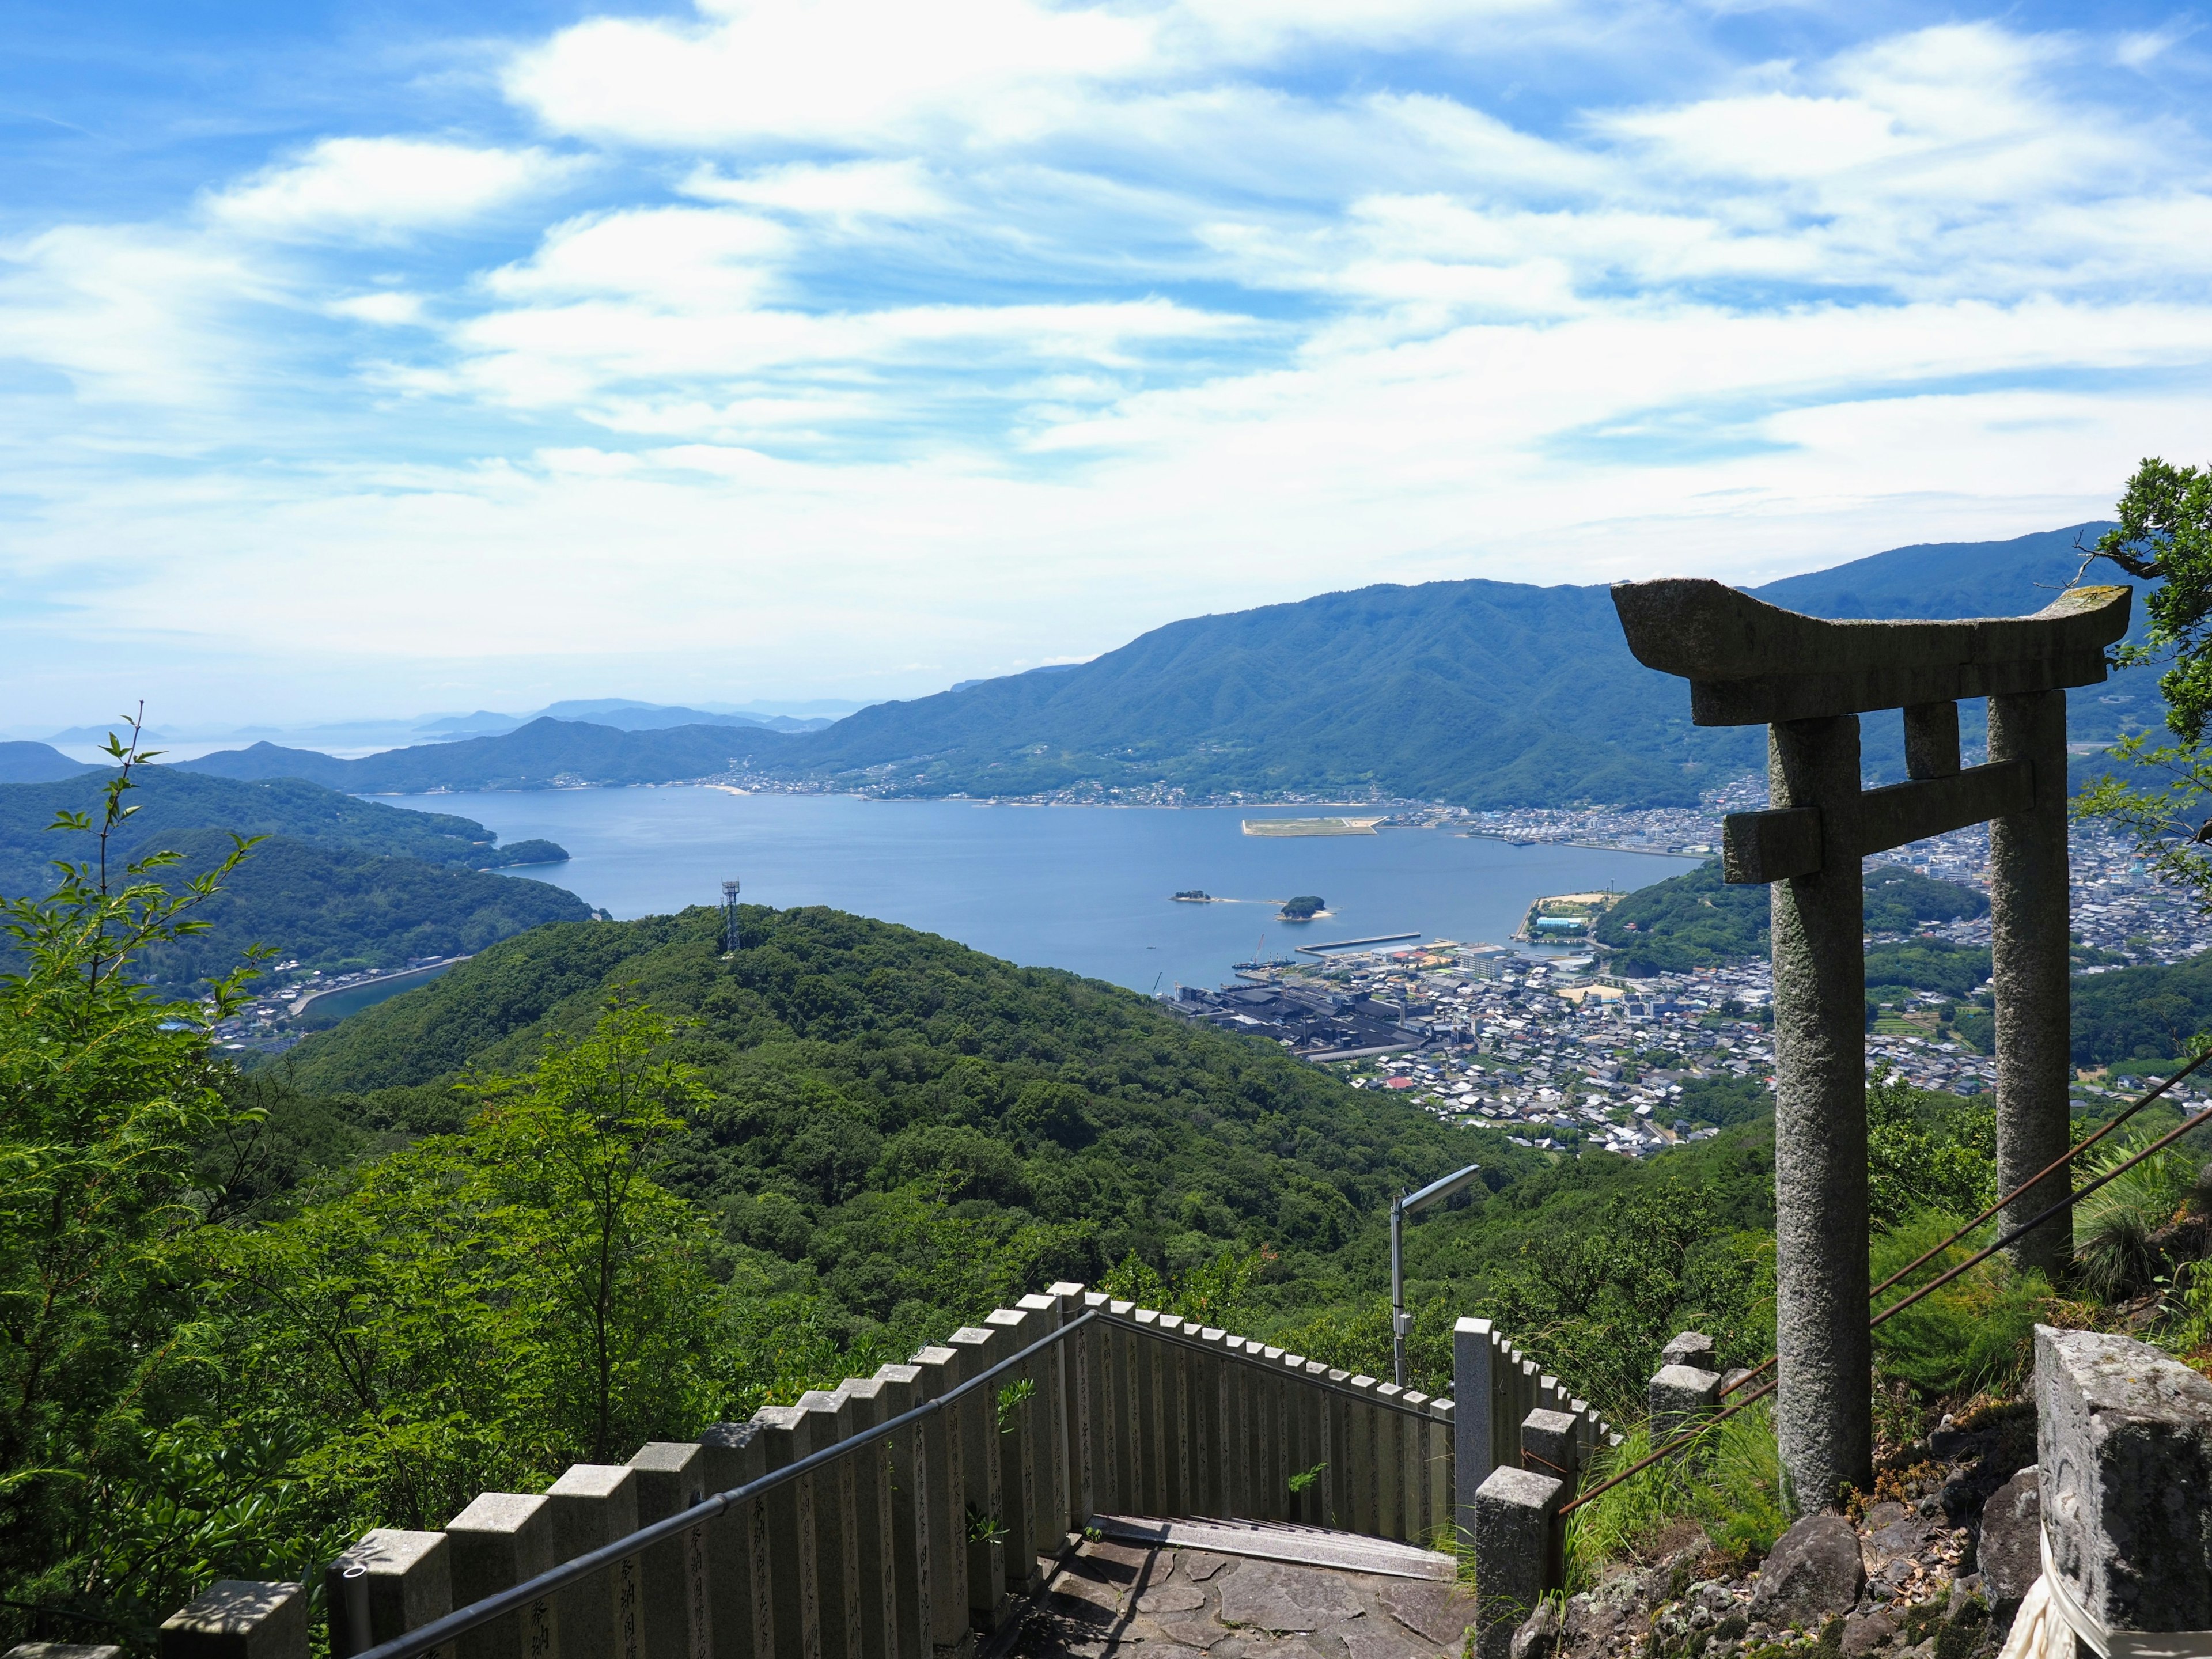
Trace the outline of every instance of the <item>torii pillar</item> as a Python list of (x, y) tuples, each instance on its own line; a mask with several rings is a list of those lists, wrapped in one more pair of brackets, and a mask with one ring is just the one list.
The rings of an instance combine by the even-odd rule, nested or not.
[[(1723, 863), (1727, 882), (1771, 884), (1777, 1067), (1778, 1431), (1794, 1506), (1803, 1512), (1835, 1507), (1844, 1487), (1869, 1484), (1872, 1443), (1862, 858), (1868, 854), (1990, 820), (1997, 1054), (1998, 1178), (2004, 1191), (2060, 1157), (2069, 1142), (2069, 878), (2066, 836), (2065, 689), (2104, 681), (2106, 648), (2126, 634), (2132, 592), (2125, 587), (2075, 588), (2035, 617), (1954, 621), (1826, 621), (1779, 609), (1712, 580), (1673, 580), (1616, 584), (1612, 592), (1632, 653), (1644, 665), (1690, 680), (1694, 724), (1768, 726), (1771, 809), (1726, 818)], [(1870, 791), (1861, 788), (1859, 714), (1902, 709), (1909, 781)], [(1990, 763), (1961, 769), (1956, 702), (1990, 699)], [(2061, 1215), (2014, 1249), (2021, 1265), (2053, 1268), (2070, 1255), (2070, 1224)], [(2063, 1170), (2005, 1211), (2006, 1225), (2025, 1221), (2066, 1195)]]

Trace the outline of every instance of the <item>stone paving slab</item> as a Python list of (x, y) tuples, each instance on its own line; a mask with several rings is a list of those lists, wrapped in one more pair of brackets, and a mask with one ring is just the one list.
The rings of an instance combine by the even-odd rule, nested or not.
[(1226, 1555), (1163, 1541), (1150, 1544), (1093, 1540), (1064, 1560), (1025, 1615), (1011, 1651), (1020, 1659), (1459, 1659), (1474, 1610), (1473, 1595), (1459, 1585), (1333, 1567)]

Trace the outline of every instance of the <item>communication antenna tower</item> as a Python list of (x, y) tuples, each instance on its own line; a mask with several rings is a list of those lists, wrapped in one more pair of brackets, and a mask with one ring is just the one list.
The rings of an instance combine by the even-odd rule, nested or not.
[(734, 878), (721, 883), (725, 922), (725, 953), (730, 955), (737, 954), (741, 948), (738, 907), (740, 883)]

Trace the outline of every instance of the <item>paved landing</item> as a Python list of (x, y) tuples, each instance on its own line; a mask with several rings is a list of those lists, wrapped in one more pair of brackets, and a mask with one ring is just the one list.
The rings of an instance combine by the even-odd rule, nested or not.
[(1028, 1613), (1012, 1651), (1022, 1659), (1459, 1659), (1474, 1608), (1473, 1595), (1455, 1583), (1221, 1553), (1174, 1542), (1088, 1541), (1061, 1567)]

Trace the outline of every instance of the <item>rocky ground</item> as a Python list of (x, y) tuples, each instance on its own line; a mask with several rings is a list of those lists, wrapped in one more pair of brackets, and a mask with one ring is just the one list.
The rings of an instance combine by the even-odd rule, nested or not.
[(2033, 1408), (2015, 1405), (1951, 1425), (1888, 1461), (1872, 1498), (1850, 1514), (1807, 1517), (1786, 1533), (1761, 1563), (1741, 1571), (1690, 1527), (1654, 1541), (1650, 1560), (1617, 1565), (1595, 1588), (1540, 1612), (1515, 1636), (1514, 1659), (1578, 1659), (1632, 1655), (1643, 1659), (1769, 1659), (1810, 1650), (1929, 1659), (1968, 1659), (1996, 1652), (2039, 1566)]

